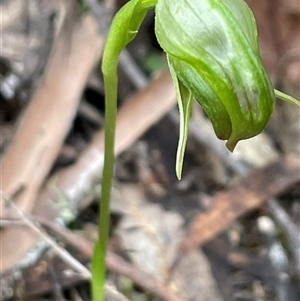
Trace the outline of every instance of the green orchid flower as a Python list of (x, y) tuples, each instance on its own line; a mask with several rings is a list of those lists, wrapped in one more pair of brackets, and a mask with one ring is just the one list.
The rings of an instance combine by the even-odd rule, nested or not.
[(117, 73), (117, 66), (118, 58), (123, 48), (135, 37), (147, 11), (151, 8), (155, 8), (155, 31), (157, 39), (167, 56), (170, 71), (176, 88), (180, 115), (180, 131), (176, 165), (177, 175), (180, 179), (188, 131), (188, 125), (193, 98), (202, 106), (213, 125), (216, 134), (220, 139), (227, 140), (227, 148), (232, 151), (239, 140), (250, 138), (260, 133), (266, 126), (274, 107), (275, 96), (299, 105), (297, 100), (274, 89), (262, 63), (258, 47), (256, 23), (251, 10), (243, 0), (131, 0), (116, 14), (110, 29), (103, 56), (102, 67), (106, 95), (105, 128), (105, 153), (101, 197), (101, 205), (99, 231), (99, 239), (95, 245), (92, 267), (92, 279), (93, 301), (104, 301), (105, 265), (105, 258), (108, 236), (110, 190), (113, 173), (114, 155), (114, 139), (116, 116), (117, 86), (118, 82)]
[(176, 88), (180, 114), (180, 131), (176, 165), (176, 172), (179, 179), (181, 175), (184, 154), (188, 133), (188, 126), (192, 102), (194, 97), (202, 107), (211, 121), (218, 139), (227, 140), (226, 146), (232, 152), (238, 141), (256, 136), (264, 129), (272, 113), (276, 96), (299, 106), (299, 102), (290, 96), (274, 89), (262, 62), (258, 46), (256, 23), (252, 11), (243, 0), (175, 0), (158, 0), (156, 7), (155, 30), (157, 39), (167, 56), (170, 71)]
[[(241, 0), (179, 0), (175, 1), (167, 0), (159, 0), (156, 7), (156, 37), (167, 55), (170, 68), (177, 90), (179, 105), (181, 113), (181, 141), (187, 136), (187, 128), (190, 114), (191, 102), (194, 96), (201, 105), (210, 119), (218, 138), (228, 140), (227, 145), (228, 149), (232, 151), (239, 140), (250, 138), (260, 133), (265, 127), (273, 110), (275, 98), (274, 90), (262, 63), (258, 48), (256, 24), (252, 12), (245, 2)], [(182, 163), (185, 143), (181, 143), (177, 161)], [(181, 175), (181, 163), (176, 174)]]

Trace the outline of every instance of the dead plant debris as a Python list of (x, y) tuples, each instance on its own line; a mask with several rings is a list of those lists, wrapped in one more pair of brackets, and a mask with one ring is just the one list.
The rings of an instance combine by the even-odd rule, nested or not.
[[(240, 143), (233, 155), (229, 154), (222, 143), (213, 136), (211, 127), (200, 107), (195, 107), (190, 125), (190, 134), (182, 181), (176, 181), (174, 167), (176, 146), (178, 135), (178, 118), (174, 88), (160, 49), (153, 39), (153, 22), (150, 13), (136, 39), (121, 57), (119, 94), (120, 98), (115, 151), (117, 158), (111, 208), (112, 216), (111, 231), (107, 261), (107, 300), (232, 301), (295, 301), (300, 299), (300, 241), (299, 237), (300, 189), (300, 113), (288, 104), (277, 104), (274, 116), (264, 133), (254, 139)], [(0, 3), (2, 18), (2, 49), (0, 57), (0, 145), (1, 157), (0, 166), (1, 214), (0, 243), (1, 247), (0, 284), (1, 300), (52, 300), (89, 301), (90, 260), (97, 231), (98, 203), (103, 162), (104, 137), (103, 128), (103, 85), (99, 67), (105, 37), (113, 12), (125, 1), (94, 1), (49, 0), (37, 1), (5, 0)], [(259, 24), (259, 40), (264, 63), (275, 85), (296, 97), (300, 96), (299, 75), (299, 29), (300, 11), (294, 0), (268, 0), (263, 2), (248, 0)]]

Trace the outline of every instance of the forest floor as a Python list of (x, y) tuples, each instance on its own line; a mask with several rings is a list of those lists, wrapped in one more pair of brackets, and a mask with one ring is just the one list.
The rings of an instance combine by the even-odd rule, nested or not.
[[(182, 179), (178, 182), (175, 172), (175, 163), (179, 123), (175, 92), (164, 55), (154, 37), (154, 12), (150, 10), (136, 38), (121, 56), (119, 66), (119, 103), (115, 152), (116, 160), (111, 203), (111, 229), (107, 259), (107, 300), (230, 301), (300, 301), (300, 111), (297, 107), (278, 101), (273, 115), (265, 131), (255, 138), (240, 142), (232, 154), (227, 150), (224, 142), (217, 139), (209, 121), (197, 103), (193, 107)], [(98, 229), (99, 198), (103, 163), (104, 141), (104, 90), (100, 66), (102, 51), (113, 14), (127, 1), (107, 0), (100, 4), (95, 0), (78, 1), (56, 0), (5, 0), (0, 3), (2, 19), (1, 24), (0, 84), (1, 217), (0, 239), (1, 253), (0, 288), (1, 300), (60, 301), (90, 301), (90, 262)], [(293, 0), (272, 0), (260, 1), (248, 0), (258, 23), (260, 49), (264, 63), (275, 87), (300, 99), (300, 4)]]

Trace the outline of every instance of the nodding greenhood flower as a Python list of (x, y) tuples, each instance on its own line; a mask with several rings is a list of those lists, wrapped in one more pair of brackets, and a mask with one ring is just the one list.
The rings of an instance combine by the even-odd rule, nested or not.
[[(180, 115), (180, 131), (176, 167), (177, 177), (181, 177), (182, 164), (188, 132), (188, 123), (190, 116), (192, 102), (194, 97), (203, 107), (211, 121), (217, 136), (221, 139), (227, 140), (227, 147), (232, 151), (239, 140), (249, 138), (256, 135), (262, 131), (268, 121), (274, 106), (274, 91), (262, 63), (258, 49), (256, 24), (252, 12), (243, 0), (130, 0), (120, 10), (113, 19), (105, 47), (102, 60), (102, 67), (105, 90), (105, 153), (101, 194), (101, 212), (99, 232), (100, 239), (96, 242), (92, 265), (92, 288), (93, 300), (104, 300), (105, 268), (105, 258), (109, 229), (109, 204), (114, 162), (114, 145), (117, 105), (117, 87), (118, 83), (117, 64), (120, 53), (135, 36), (148, 10), (156, 7), (155, 28), (157, 39), (166, 53), (171, 73), (177, 92)], [(290, 102), (300, 106), (299, 102), (294, 98), (279, 91), (275, 90), (276, 96)]]
[(171, 73), (176, 87), (180, 110), (183, 135), (187, 130), (187, 123), (190, 115), (191, 103), (193, 96), (201, 104), (212, 123), (216, 134), (220, 139), (227, 140), (227, 148), (232, 151), (239, 140), (253, 137), (262, 131), (268, 121), (273, 109), (275, 96), (272, 85), (262, 63), (258, 47), (256, 23), (252, 12), (243, 0), (158, 0), (156, 7), (156, 36), (162, 48), (166, 52)]

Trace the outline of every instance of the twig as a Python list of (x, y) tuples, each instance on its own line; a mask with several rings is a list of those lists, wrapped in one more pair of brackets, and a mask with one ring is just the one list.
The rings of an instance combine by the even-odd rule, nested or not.
[[(160, 282), (151, 276), (139, 270), (119, 256), (108, 250), (106, 262), (108, 269), (122, 275), (126, 276), (132, 280), (132, 281), (151, 293), (167, 301), (185, 301), (183, 299), (174, 293)], [(41, 224), (42, 224), (56, 233), (64, 240), (70, 244), (75, 247), (83, 254), (89, 258), (93, 255), (93, 244), (86, 239), (75, 234), (69, 230), (61, 227), (47, 220), (38, 219)]]
[(279, 301), (285, 301), (289, 299), (289, 292), (290, 278), (287, 273), (288, 265), (288, 258), (286, 253), (281, 243), (278, 241), (277, 236), (275, 225), (271, 218), (264, 216), (260, 216), (257, 221), (258, 227), (261, 232), (264, 236), (267, 242), (268, 256), (271, 264), (275, 271), (277, 280), (277, 284), (275, 288), (276, 294)]
[(51, 279), (53, 290), (52, 289), (52, 294), (54, 301), (65, 301), (63, 294), (63, 291), (62, 284), (59, 280), (57, 276), (57, 272), (55, 270), (54, 266), (51, 261), (51, 259), (53, 255), (53, 253), (51, 254), (46, 254), (48, 255), (47, 262), (49, 263), (47, 266), (50, 276), (49, 278)]
[(85, 1), (87, 5), (94, 15), (98, 23), (98, 26), (103, 35), (107, 35), (107, 34), (109, 30), (113, 12), (113, 9), (115, 5), (115, 0), (105, 0), (103, 4), (101, 4), (96, 0), (85, 0)]
[(110, 283), (106, 283), (105, 285), (107, 296), (108, 297), (110, 297), (110, 299), (118, 301), (129, 301), (125, 296), (118, 291), (114, 284)]
[(18, 219), (2, 219), (1, 217), (0, 222), (0, 227), (3, 228), (14, 226), (23, 226), (24, 224), (24, 222)]
[(121, 52), (119, 59), (120, 66), (121, 66), (123, 70), (131, 81), (134, 86), (139, 89), (146, 87), (149, 81), (148, 77), (143, 73), (130, 54), (126, 48)]
[(102, 126), (104, 123), (104, 119), (102, 115), (96, 110), (94, 106), (85, 101), (82, 101), (79, 106), (78, 113), (85, 117), (87, 119), (98, 127)]
[[(4, 197), (9, 204), (13, 210), (15, 210), (20, 219), (21, 220), (8, 221), (7, 225), (13, 226), (16, 222), (19, 225), (25, 225), (27, 226), (41, 237), (52, 249), (56, 255), (60, 258), (74, 270), (78, 272), (83, 278), (87, 280), (91, 279), (91, 274), (89, 270), (77, 260), (68, 252), (57, 244), (49, 235), (45, 233), (41, 227), (37, 225), (18, 208), (15, 204)], [(120, 301), (129, 301), (124, 295), (119, 292), (114, 285), (110, 283), (106, 283), (105, 287), (107, 291), (107, 294), (114, 298), (113, 300)], [(60, 227), (53, 224), (52, 229), (56, 229)], [(90, 247), (91, 254), (93, 249), (92, 243)], [(48, 226), (52, 223), (47, 223)], [(70, 233), (67, 234), (70, 235)]]
[(300, 275), (300, 238), (299, 234), (300, 230), (292, 221), (290, 216), (287, 213), (282, 207), (276, 199), (270, 199), (267, 204), (268, 204), (268, 208), (275, 220), (278, 224), (283, 229), (289, 240), (293, 252), (292, 252), (294, 260), (296, 265), (295, 267), (297, 271), (298, 275)]
[(235, 220), (247, 212), (260, 206), (271, 197), (282, 192), (288, 187), (298, 182), (300, 179), (299, 169), (297, 163), (299, 160), (298, 156), (289, 156), (280, 158), (264, 167), (251, 171), (247, 176), (242, 178), (237, 181), (228, 189), (220, 192), (212, 199), (212, 205), (209, 211), (197, 215), (194, 219), (187, 234), (182, 243), (182, 252), (185, 253), (199, 245), (207, 242), (229, 226)]
[[(108, 269), (118, 274), (126, 276), (138, 285), (154, 295), (167, 301), (186, 301), (178, 296), (153, 277), (139, 270), (119, 256), (108, 250), (106, 261)], [(33, 219), (45, 227), (59, 235), (62, 239), (74, 247), (75, 247), (85, 256), (90, 259), (93, 253), (93, 243), (84, 238), (77, 235), (65, 228), (63, 228), (54, 223), (38, 217)], [(60, 253), (66, 250), (62, 249), (46, 234), (32, 222), (32, 220), (25, 216), (25, 220), (21, 217), (21, 219), (10, 223), (8, 222), (7, 226), (13, 226), (17, 221), (19, 225), (26, 225), (30, 227), (49, 243), (49, 238), (52, 242), (51, 247), (54, 243), (59, 248), (58, 252), (56, 247), (54, 250), (57, 255), (65, 261), (65, 254)], [(88, 271), (87, 279), (90, 279), (90, 272)], [(109, 284), (107, 289), (112, 288)], [(68, 257), (72, 256), (68, 252)], [(113, 290), (111, 293), (116, 294)], [(18, 215), (20, 211), (18, 209)], [(73, 265), (71, 266), (75, 269)]]
[(85, 279), (90, 279), (91, 275), (89, 270), (85, 267), (65, 250), (66, 249), (61, 248), (50, 236), (43, 232), (43, 230), (41, 229), (31, 220), (11, 201), (6, 198), (6, 200), (9, 204), (10, 207), (17, 213), (20, 218), (20, 220), (32, 230), (40, 236), (44, 241), (48, 243), (48, 244), (57, 255), (65, 262), (76, 271), (80, 273)]

